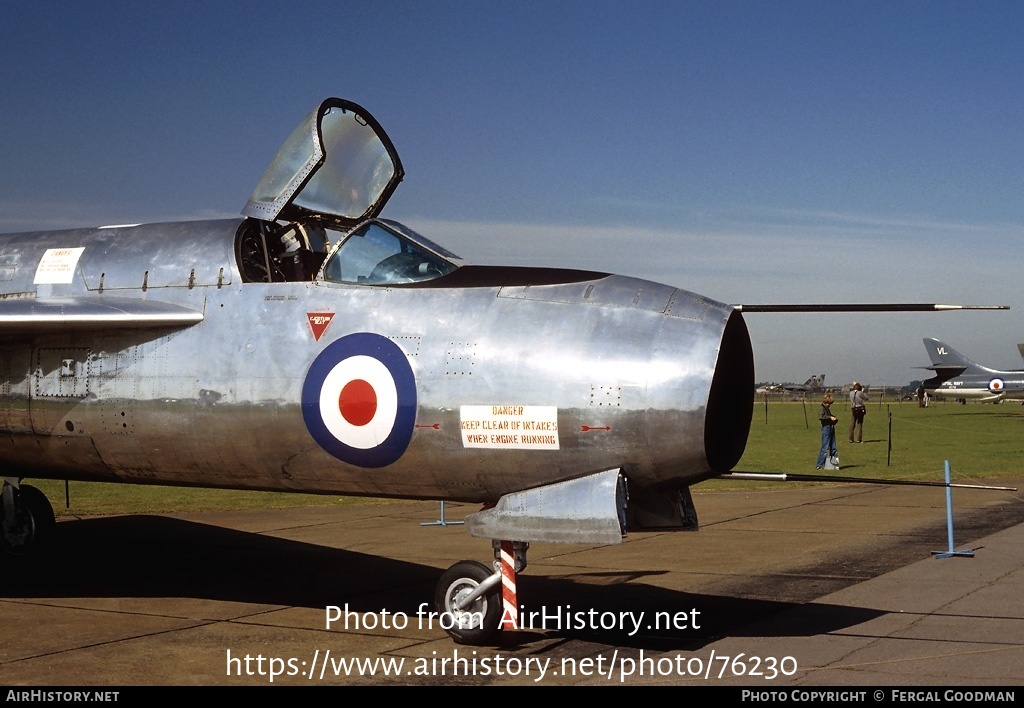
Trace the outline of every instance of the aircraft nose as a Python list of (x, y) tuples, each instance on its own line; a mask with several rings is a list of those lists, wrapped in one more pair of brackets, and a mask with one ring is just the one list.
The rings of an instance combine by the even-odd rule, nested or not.
[(663, 323), (652, 361), (652, 371), (659, 373), (648, 380), (648, 444), (655, 467), (655, 478), (664, 482), (729, 471), (737, 464), (744, 452), (753, 412), (754, 382), (753, 355), (749, 336), (742, 314), (732, 307), (701, 301), (698, 307), (669, 314)]

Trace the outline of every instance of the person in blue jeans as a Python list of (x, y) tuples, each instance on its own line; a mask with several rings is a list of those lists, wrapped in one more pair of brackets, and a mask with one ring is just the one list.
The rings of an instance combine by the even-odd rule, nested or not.
[(835, 426), (837, 422), (837, 418), (831, 413), (830, 407), (834, 401), (833, 397), (826, 393), (823, 397), (819, 417), (822, 432), (821, 441), (821, 446), (817, 462), (816, 469), (822, 470), (828, 456), (838, 456), (835, 433)]

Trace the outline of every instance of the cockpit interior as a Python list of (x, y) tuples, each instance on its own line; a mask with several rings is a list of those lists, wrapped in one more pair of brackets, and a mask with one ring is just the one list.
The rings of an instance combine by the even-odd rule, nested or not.
[(458, 257), (397, 222), (379, 219), (368, 220), (348, 233), (339, 235), (337, 244), (332, 250), (330, 240), (332, 232), (318, 225), (299, 223), (282, 224), (247, 218), (239, 229), (236, 241), (236, 253), (240, 272), (245, 282), (306, 282), (319, 278), (326, 282), (373, 285), (410, 284), (439, 278), (455, 270)]

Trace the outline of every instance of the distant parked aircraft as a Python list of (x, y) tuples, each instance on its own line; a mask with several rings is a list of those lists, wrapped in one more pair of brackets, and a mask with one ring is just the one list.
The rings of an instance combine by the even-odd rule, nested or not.
[(788, 383), (780, 385), (784, 391), (792, 393), (811, 393), (823, 390), (825, 374), (813, 375), (802, 384)]
[(977, 364), (941, 341), (926, 337), (923, 341), (933, 364), (926, 368), (935, 372), (935, 376), (923, 382), (924, 388), (936, 395), (942, 395), (960, 399), (971, 399), (983, 402), (996, 402), (1006, 399), (1024, 399), (1024, 370), (1001, 370), (993, 369)]

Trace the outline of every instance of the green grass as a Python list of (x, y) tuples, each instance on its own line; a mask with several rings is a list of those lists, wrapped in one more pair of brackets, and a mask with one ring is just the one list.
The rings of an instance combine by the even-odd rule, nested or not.
[[(864, 443), (848, 444), (850, 417), (849, 407), (838, 402), (831, 407), (839, 422), (836, 429), (842, 475), (875, 478), (891, 478), (904, 480), (943, 481), (945, 460), (950, 460), (953, 481), (1017, 477), (1024, 476), (1024, 407), (1013, 403), (957, 405), (951, 402), (932, 402), (928, 408), (919, 408), (915, 402), (869, 404), (864, 426)], [(736, 467), (736, 471), (802, 473), (813, 474), (820, 443), (820, 426), (817, 419), (820, 404), (817, 400), (805, 403), (780, 402), (756, 403), (746, 452)]]
[[(840, 422), (836, 429), (843, 476), (942, 482), (945, 460), (950, 460), (954, 481), (1024, 477), (1024, 407), (1013, 404), (957, 404), (934, 402), (926, 409), (917, 408), (916, 402), (868, 405), (863, 444), (848, 444), (849, 409), (840, 402), (832, 406)], [(206, 510), (255, 509), (380, 503), (379, 499), (284, 493), (79, 482), (70, 482), (70, 508), (66, 508), (64, 481), (29, 480), (49, 497), (58, 516), (139, 513), (170, 513)], [(747, 449), (735, 470), (750, 472), (816, 473), (814, 467), (820, 444), (820, 427), (817, 421), (818, 402), (771, 402), (766, 406), (756, 401)], [(775, 484), (731, 481), (704, 482), (700, 489), (755, 487)]]

